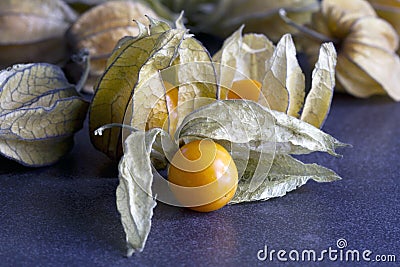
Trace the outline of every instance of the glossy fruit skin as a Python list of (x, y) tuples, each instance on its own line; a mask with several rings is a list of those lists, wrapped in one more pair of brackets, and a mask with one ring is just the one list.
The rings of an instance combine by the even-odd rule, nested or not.
[(238, 180), (238, 172), (235, 164), (229, 153), (220, 145), (208, 139), (193, 141), (183, 146), (174, 156), (168, 171), (168, 181), (173, 184), (170, 187), (180, 204), (193, 210), (201, 212), (210, 212), (221, 208), (227, 204), (232, 198), (236, 192)]
[(229, 99), (244, 99), (251, 100), (257, 102), (258, 102), (260, 95), (261, 83), (255, 80), (247, 79), (243, 80), (238, 80), (233, 82), (231, 88), (228, 92), (227, 97)]

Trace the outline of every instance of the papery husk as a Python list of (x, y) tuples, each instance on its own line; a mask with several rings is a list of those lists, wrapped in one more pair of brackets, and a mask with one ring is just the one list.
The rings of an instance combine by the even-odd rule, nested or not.
[[(400, 34), (400, 0), (368, 0), (376, 11), (377, 14), (382, 18), (389, 22), (394, 28), (397, 32), (399, 36)], [(398, 49), (396, 53), (400, 54), (400, 49)]]
[(44, 0), (36, 1), (24, 0), (18, 1), (4, 0), (0, 2), (0, 8), (1, 12), (0, 17), (0, 68), (4, 68), (17, 63), (42, 62), (55, 63), (61, 63), (66, 60), (68, 53), (64, 34), (67, 29), (76, 18), (76, 14), (70, 7), (60, 0)]
[(89, 77), (84, 88), (85, 92), (93, 93), (93, 85), (104, 71), (106, 67), (106, 63), (119, 39), (125, 36), (137, 36), (139, 32), (138, 26), (132, 21), (135, 20), (144, 23), (147, 21), (146, 15), (151, 17), (158, 18), (154, 11), (145, 5), (139, 2), (123, 1), (110, 1), (94, 7), (86, 12), (72, 25), (67, 34), (68, 40), (74, 52), (80, 51), (82, 49), (88, 49), (90, 56), (90, 65), (91, 65)]
[[(362, 0), (346, 1), (342, 0), (336, 1), (330, 0), (326, 0), (321, 3), (321, 9), (313, 15), (312, 21), (309, 26), (313, 30), (324, 35), (328, 39), (333, 41), (338, 52), (338, 58), (336, 71), (337, 85), (338, 90), (345, 91), (355, 96), (364, 98), (379, 94), (387, 94), (396, 101), (400, 101), (400, 61), (399, 56), (395, 53), (399, 45), (399, 37), (393, 27), (387, 22), (377, 16), (373, 8), (367, 1)], [(311, 62), (315, 62), (316, 58), (317, 48), (321, 44), (320, 40), (305, 35), (298, 39), (304, 50), (310, 58)]]
[(16, 161), (26, 166), (35, 167), (51, 165), (61, 159), (73, 146), (74, 134), (82, 128), (86, 113), (89, 104), (76, 92), (76, 87), (68, 82), (59, 66), (45, 63), (32, 63), (30, 64), (19, 64), (1, 71), (0, 76), (0, 155)]
[[(106, 70), (97, 83), (89, 115), (89, 127), (92, 144), (113, 159), (119, 159), (122, 155), (122, 148), (123, 134), (121, 128), (113, 128), (105, 132), (102, 137), (95, 136), (95, 130), (104, 125), (112, 123), (121, 124), (127, 124), (138, 130), (149, 130), (153, 128), (163, 128), (171, 133), (176, 129), (185, 116), (192, 111), (216, 99), (217, 95), (216, 77), (214, 68), (209, 54), (202, 44), (189, 34), (187, 29), (178, 21), (175, 29), (171, 28), (167, 23), (149, 18), (150, 23), (149, 28), (138, 22), (140, 33), (137, 37), (126, 37), (120, 40), (108, 61)], [(166, 95), (169, 88), (165, 87), (177, 87), (177, 106), (175, 111), (169, 107)], [(169, 119), (169, 114), (176, 112), (175, 120)], [(172, 86), (165, 85), (172, 82)]]
[[(213, 57), (214, 61), (218, 70), (218, 78), (222, 88), (230, 88), (235, 81), (244, 79), (262, 82), (259, 97), (257, 102), (267, 107), (301, 119), (318, 128), (322, 127), (329, 113), (335, 82), (336, 51), (332, 43), (325, 43), (318, 47), (319, 57), (313, 72), (311, 88), (305, 100), (305, 77), (297, 60), (295, 44), (290, 34), (284, 34), (276, 46), (263, 34), (242, 34), (243, 27), (240, 28), (226, 39), (222, 47)], [(227, 99), (227, 93), (221, 89), (218, 99)]]

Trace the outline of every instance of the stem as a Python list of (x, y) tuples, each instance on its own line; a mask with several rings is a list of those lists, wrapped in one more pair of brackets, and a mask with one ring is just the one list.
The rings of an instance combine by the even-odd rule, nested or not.
[(133, 131), (137, 131), (139, 130), (129, 125), (118, 123), (111, 123), (102, 126), (95, 130), (94, 133), (95, 135), (99, 135), (101, 136), (103, 134), (104, 130), (113, 128), (114, 127), (119, 127)]
[(79, 51), (79, 53), (72, 56), (72, 60), (77, 63), (80, 64), (84, 64), (84, 71), (81, 77), (76, 86), (76, 89), (79, 94), (82, 90), (85, 84), (89, 74), (90, 68), (90, 55), (88, 50), (86, 49), (82, 49), (84, 50)]
[(333, 42), (334, 44), (338, 44), (338, 40), (337, 39), (326, 36), (320, 33), (305, 26), (301, 25), (298, 24), (289, 18), (285, 9), (281, 8), (280, 10), (279, 8), (279, 15), (282, 20), (284, 20), (284, 22), (290, 26), (294, 27), (296, 29), (312, 38), (322, 42)]

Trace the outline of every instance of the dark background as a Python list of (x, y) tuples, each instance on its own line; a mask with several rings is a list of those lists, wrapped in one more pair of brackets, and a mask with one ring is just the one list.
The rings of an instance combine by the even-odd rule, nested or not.
[[(357, 99), (347, 95), (335, 94), (331, 110), (323, 130), (344, 142), (352, 144), (353, 148), (340, 149), (343, 158), (334, 158), (328, 155), (317, 153), (300, 157), (305, 162), (316, 162), (337, 172), (344, 179), (333, 183), (321, 184), (311, 182), (284, 197), (262, 202), (227, 206), (218, 211), (205, 214), (168, 206), (161, 203), (155, 208), (152, 228), (144, 252), (125, 259), (125, 237), (115, 202), (115, 190), (118, 184), (117, 163), (111, 161), (93, 148), (89, 140), (87, 125), (76, 136), (76, 146), (61, 162), (50, 167), (33, 169), (24, 167), (0, 157), (0, 266), (170, 266), (183, 265), (206, 266), (273, 265), (278, 260), (262, 262), (257, 260), (257, 252), (266, 245), (271, 249), (299, 250), (310, 249), (321, 251), (330, 247), (336, 249), (336, 241), (341, 238), (347, 239), (347, 249), (368, 250), (373, 252), (371, 258), (378, 254), (396, 254), (397, 264), (400, 260), (400, 172), (399, 168), (400, 136), (400, 105), (385, 97), (373, 97), (369, 99)], [(342, 266), (347, 263), (326, 261), (318, 264), (324, 266), (331, 265)], [(208, 47), (214, 52), (216, 47)], [(286, 265), (299, 265), (293, 262)], [(383, 267), (389, 264), (376, 264)], [(350, 267), (356, 263), (348, 263)]]

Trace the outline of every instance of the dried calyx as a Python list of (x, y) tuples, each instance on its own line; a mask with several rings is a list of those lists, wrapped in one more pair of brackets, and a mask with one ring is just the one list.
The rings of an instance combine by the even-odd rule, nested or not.
[(131, 21), (135, 20), (143, 23), (147, 21), (145, 14), (152, 17), (157, 17), (154, 11), (141, 2), (121, 1), (109, 1), (93, 7), (81, 15), (73, 24), (67, 33), (68, 42), (74, 53), (83, 49), (87, 49), (90, 54), (90, 74), (88, 79), (84, 88), (85, 92), (93, 93), (93, 86), (97, 80), (105, 70), (107, 61), (119, 39), (125, 36), (136, 36), (139, 32), (139, 28)]
[[(298, 41), (313, 63), (316, 59), (316, 52), (322, 41), (332, 40), (338, 52), (336, 75), (339, 90), (345, 91), (357, 97), (367, 97), (378, 94), (387, 94), (396, 101), (400, 101), (400, 74), (400, 59), (396, 52), (399, 46), (399, 37), (394, 28), (386, 21), (378, 17), (373, 8), (368, 2), (363, 0), (343, 1), (323, 0), (319, 11), (313, 14), (311, 23), (305, 27), (295, 26), (304, 33)], [(281, 13), (282, 17), (292, 25), (293, 23)]]
[(76, 87), (68, 82), (60, 68), (54, 65), (43, 63), (32, 63), (16, 65), (0, 72), (0, 154), (24, 165), (34, 167), (50, 165), (58, 161), (72, 148), (74, 140), (74, 134), (82, 128), (86, 113), (89, 104), (77, 93)]
[(0, 43), (0, 69), (10, 66), (17, 63), (37, 62), (60, 63), (64, 62), (68, 56), (65, 37), (65, 33), (68, 28), (77, 18), (76, 14), (67, 4), (60, 0), (42, 0), (38, 1), (24, 0), (17, 1), (7, 0), (2, 0), (0, 3), (0, 30), (1, 34)]

